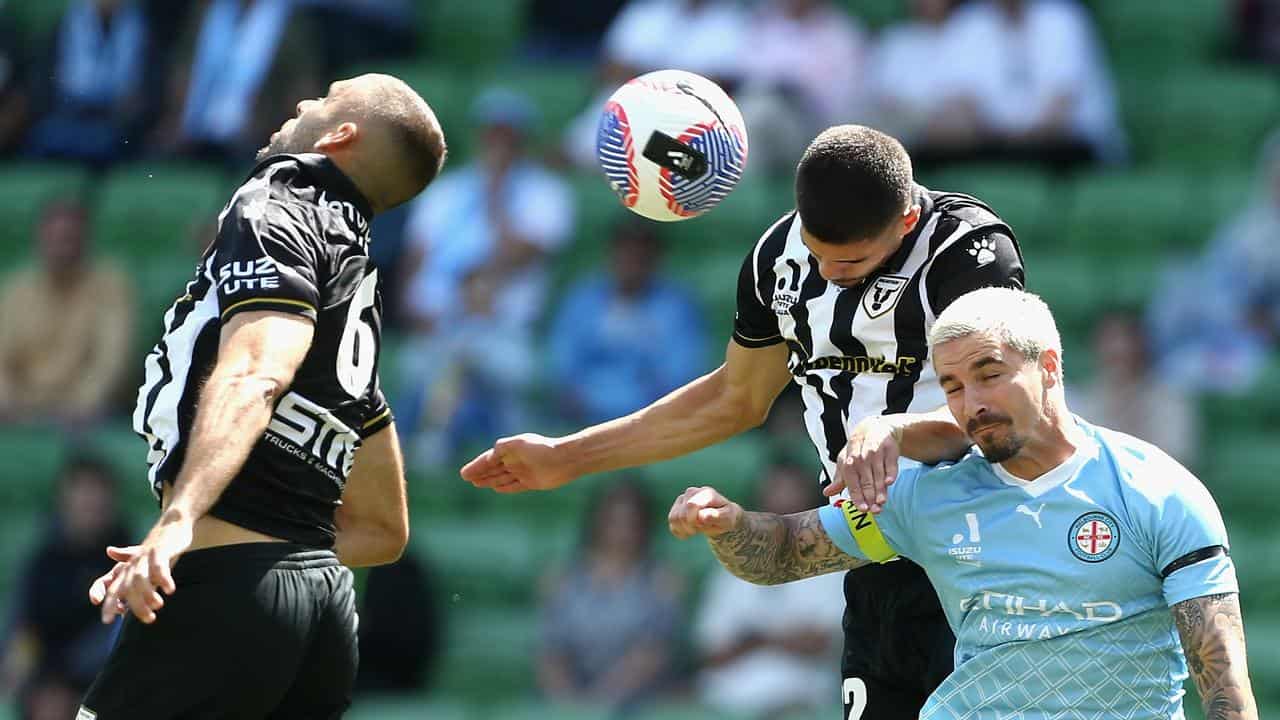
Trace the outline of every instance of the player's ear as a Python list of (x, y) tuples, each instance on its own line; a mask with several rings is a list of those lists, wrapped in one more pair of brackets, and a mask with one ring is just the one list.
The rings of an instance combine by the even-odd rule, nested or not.
[(334, 129), (328, 132), (315, 142), (314, 149), (322, 152), (334, 150), (350, 146), (359, 136), (359, 126), (352, 122), (344, 122)]
[(1046, 349), (1040, 354), (1039, 364), (1042, 374), (1042, 380), (1044, 387), (1053, 387), (1059, 384), (1062, 376), (1061, 367), (1061, 360), (1059, 352), (1053, 349)]
[(903, 235), (911, 233), (915, 228), (918, 223), (921, 216), (921, 206), (917, 204), (913, 203), (902, 213), (903, 229)]

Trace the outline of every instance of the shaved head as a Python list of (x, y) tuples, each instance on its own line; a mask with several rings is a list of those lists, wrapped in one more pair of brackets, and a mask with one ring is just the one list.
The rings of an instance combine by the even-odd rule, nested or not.
[(326, 97), (298, 102), (296, 117), (285, 123), (259, 153), (259, 160), (274, 154), (317, 152), (327, 155), (352, 179), (379, 213), (413, 199), (439, 174), (448, 153), (443, 132), (432, 109), (415, 90), (398, 78), (381, 74), (367, 74), (331, 84)]

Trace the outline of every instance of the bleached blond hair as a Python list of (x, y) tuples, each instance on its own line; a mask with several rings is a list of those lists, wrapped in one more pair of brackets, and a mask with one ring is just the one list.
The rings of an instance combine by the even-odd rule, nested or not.
[(953, 301), (938, 317), (929, 334), (930, 350), (943, 343), (975, 335), (990, 337), (1016, 350), (1029, 360), (1038, 359), (1045, 350), (1054, 349), (1061, 359), (1062, 351), (1061, 338), (1051, 311), (1039, 296), (1025, 291), (1007, 288), (989, 287), (969, 292)]

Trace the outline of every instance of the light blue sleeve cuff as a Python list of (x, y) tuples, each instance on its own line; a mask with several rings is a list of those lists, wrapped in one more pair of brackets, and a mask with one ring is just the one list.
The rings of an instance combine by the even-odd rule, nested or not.
[(1168, 606), (1172, 607), (1178, 603), (1194, 598), (1217, 594), (1237, 593), (1239, 589), (1233, 562), (1228, 555), (1219, 555), (1177, 570), (1163, 580), (1163, 594)]
[(823, 528), (837, 547), (852, 557), (863, 559), (868, 559), (866, 555), (861, 551), (852, 534), (843, 512), (837, 507), (830, 505), (819, 508), (819, 515)]

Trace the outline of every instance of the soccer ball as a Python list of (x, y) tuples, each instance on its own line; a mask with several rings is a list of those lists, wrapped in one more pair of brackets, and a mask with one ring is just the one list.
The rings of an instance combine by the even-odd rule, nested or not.
[(625, 207), (647, 218), (659, 221), (677, 221), (695, 217), (715, 207), (739, 183), (748, 156), (748, 138), (741, 113), (730, 97), (712, 81), (693, 73), (677, 70), (661, 70), (638, 76), (619, 88), (606, 102), (598, 127), (597, 156), (608, 182)]

